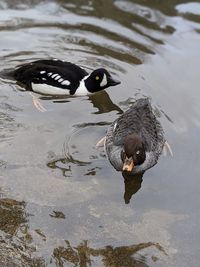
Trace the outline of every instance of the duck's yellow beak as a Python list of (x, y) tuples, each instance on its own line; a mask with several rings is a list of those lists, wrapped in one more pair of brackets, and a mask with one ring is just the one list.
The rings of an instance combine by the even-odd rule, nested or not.
[(134, 163), (132, 158), (133, 157), (129, 158), (126, 157), (124, 161), (123, 167), (122, 170), (128, 172), (132, 172), (132, 171), (134, 167)]

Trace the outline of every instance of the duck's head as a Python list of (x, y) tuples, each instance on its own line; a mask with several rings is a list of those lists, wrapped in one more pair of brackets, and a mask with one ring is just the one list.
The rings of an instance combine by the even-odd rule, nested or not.
[(122, 151), (121, 152), (121, 157), (123, 164), (122, 172), (123, 171), (128, 172), (132, 172), (135, 166), (142, 164), (145, 160), (146, 159), (146, 155), (144, 145), (141, 139), (141, 137), (135, 134), (131, 134), (126, 137), (124, 141), (124, 146)]
[(114, 79), (111, 75), (107, 70), (103, 68), (99, 68), (99, 69), (94, 70), (88, 77), (85, 81), (85, 85), (86, 85), (88, 91), (92, 93), (94, 93), (100, 91), (109, 87), (110, 86), (114, 86), (120, 84), (121, 82)]

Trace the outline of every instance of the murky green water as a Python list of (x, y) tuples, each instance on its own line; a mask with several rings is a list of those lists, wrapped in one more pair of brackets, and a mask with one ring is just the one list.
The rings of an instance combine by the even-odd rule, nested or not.
[[(200, 44), (200, 1), (147, 1), (143, 0), (127, 1), (96, 0), (80, 1), (0, 1), (0, 70), (36, 59), (50, 57), (64, 59), (78, 64), (89, 70), (102, 66), (107, 68), (117, 78), (122, 81), (120, 86), (110, 88), (106, 91), (89, 97), (73, 97), (65, 99), (42, 97), (42, 102), (47, 111), (41, 114), (33, 107), (30, 94), (20, 91), (18, 86), (8, 81), (0, 80), (0, 266), (29, 266), (126, 267), (137, 266), (142, 267), (199, 266), (200, 258), (199, 254), (200, 216), (199, 208), (200, 196), (199, 169), (200, 101), (199, 74)], [(150, 97), (165, 130), (167, 138), (173, 149), (174, 157), (161, 157), (157, 165), (145, 173), (143, 177), (137, 177), (133, 180), (128, 180), (112, 168), (101, 149), (97, 150), (94, 145), (105, 133), (108, 126), (134, 99), (144, 96)]]

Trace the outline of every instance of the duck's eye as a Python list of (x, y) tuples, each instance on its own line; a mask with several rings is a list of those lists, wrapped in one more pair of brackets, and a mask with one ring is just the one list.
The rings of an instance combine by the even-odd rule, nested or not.
[(139, 149), (137, 152), (136, 150), (136, 155), (139, 155), (140, 153)]
[(99, 76), (96, 76), (95, 79), (98, 80), (100, 79)]

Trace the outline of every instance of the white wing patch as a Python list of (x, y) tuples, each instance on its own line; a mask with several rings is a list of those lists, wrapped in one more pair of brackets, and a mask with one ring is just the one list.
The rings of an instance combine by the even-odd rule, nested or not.
[(117, 121), (114, 125), (113, 129), (113, 133), (114, 132), (117, 126)]
[[(50, 72), (46, 74), (48, 75), (46, 76), (48, 76), (56, 81), (62, 85), (64, 85), (68, 86), (72, 83), (70, 81), (66, 80), (63, 79), (59, 74)], [(47, 72), (45, 71), (40, 71), (40, 74), (44, 74)], [(46, 78), (42, 78), (42, 80), (47, 80)]]
[(105, 74), (103, 76), (102, 82), (101, 80), (100, 86), (102, 87), (106, 85), (107, 85), (107, 78)]
[(57, 80), (61, 78), (61, 77), (62, 76), (58, 75), (53, 79)]
[(68, 85), (66, 86), (70, 85), (70, 81), (66, 80), (64, 80), (60, 83), (63, 85)]
[(50, 77), (52, 78), (55, 78), (58, 74), (54, 74)]
[(70, 91), (68, 90), (53, 86), (49, 85), (45, 83), (39, 84), (32, 83), (32, 89), (33, 91), (41, 94), (50, 95), (69, 95)]

